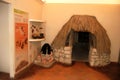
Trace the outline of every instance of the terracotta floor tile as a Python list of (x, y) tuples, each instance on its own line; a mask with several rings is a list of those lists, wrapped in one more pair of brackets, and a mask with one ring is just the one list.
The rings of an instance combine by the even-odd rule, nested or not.
[(119, 76), (116, 75), (120, 75), (120, 65), (117, 65), (111, 64), (105, 67), (91, 67), (87, 64), (89, 63), (79, 62), (75, 62), (74, 64), (70, 66), (66, 66), (61, 64), (56, 63), (55, 65), (54, 63), (54, 66), (50, 68), (43, 68), (39, 66), (35, 65), (33, 65), (29, 71), (21, 76), (18, 80), (119, 80)]

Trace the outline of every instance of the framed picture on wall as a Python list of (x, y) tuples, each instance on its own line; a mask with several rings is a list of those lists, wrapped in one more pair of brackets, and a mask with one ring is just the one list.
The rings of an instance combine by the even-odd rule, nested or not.
[(17, 9), (14, 9), (14, 17), (15, 31), (15, 72), (19, 72), (20, 71), (25, 67), (28, 65), (28, 13)]

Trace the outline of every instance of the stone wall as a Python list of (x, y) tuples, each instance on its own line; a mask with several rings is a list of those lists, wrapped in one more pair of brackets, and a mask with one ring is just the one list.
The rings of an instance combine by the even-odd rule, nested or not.
[(96, 48), (91, 48), (89, 52), (89, 60), (90, 66), (99, 66), (97, 67), (108, 65), (110, 62), (110, 54), (106, 53), (100, 54), (98, 53)]
[(69, 47), (65, 47), (60, 49), (55, 49), (54, 52), (54, 57), (56, 61), (62, 63), (67, 64), (71, 64), (72, 62), (72, 47), (68, 46)]

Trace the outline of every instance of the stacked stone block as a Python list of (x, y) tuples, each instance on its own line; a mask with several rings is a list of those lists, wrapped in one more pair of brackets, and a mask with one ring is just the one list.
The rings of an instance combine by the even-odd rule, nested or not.
[(72, 54), (72, 47), (68, 46), (69, 47), (65, 47), (57, 50), (56, 48), (54, 51), (54, 57), (57, 62), (60, 62), (66, 64), (71, 64), (72, 62), (71, 56)]
[(91, 48), (89, 54), (89, 60), (90, 66), (99, 66), (97, 67), (108, 65), (110, 62), (110, 54), (105, 53), (101, 54), (98, 54), (97, 50), (95, 48)]

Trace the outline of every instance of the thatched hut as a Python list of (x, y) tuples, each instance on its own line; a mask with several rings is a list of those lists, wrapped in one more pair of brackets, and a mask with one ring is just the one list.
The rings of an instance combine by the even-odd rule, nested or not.
[(96, 17), (87, 15), (73, 15), (69, 20), (67, 23), (65, 23), (61, 29), (58, 34), (55, 38), (52, 43), (52, 47), (55, 49), (61, 49), (59, 48), (64, 47), (66, 46), (66, 42), (70, 42), (68, 43), (71, 47), (74, 42), (74, 38), (73, 40), (74, 34), (73, 36), (74, 32), (74, 31), (81, 32), (87, 32), (91, 33), (91, 35), (90, 46), (97, 49), (97, 52), (100, 54), (107, 53), (105, 54), (110, 54), (111, 51), (110, 50), (111, 45), (110, 40), (106, 32), (106, 31), (101, 24), (97, 21)]

